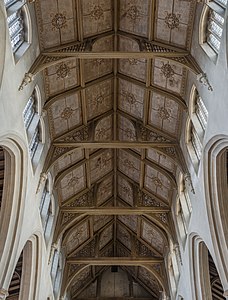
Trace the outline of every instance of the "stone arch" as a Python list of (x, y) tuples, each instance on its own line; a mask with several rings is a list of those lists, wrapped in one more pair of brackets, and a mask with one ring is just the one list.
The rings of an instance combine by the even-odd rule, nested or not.
[[(189, 261), (190, 261), (191, 278), (193, 297), (194, 300), (202, 300), (206, 299), (210, 300), (214, 299), (214, 295), (215, 293), (219, 295), (219, 299), (223, 299), (224, 292), (223, 287), (221, 282), (221, 278), (216, 265), (203, 239), (194, 233), (190, 237), (189, 242), (190, 240), (190, 257)], [(216, 286), (213, 284), (215, 283), (214, 279), (216, 279), (218, 285)], [(216, 273), (216, 278), (212, 278), (214, 273)]]
[(24, 158), (24, 151), (26, 154), (26, 150), (21, 147), (18, 142), (10, 138), (6, 138), (0, 138), (0, 145), (4, 152), (4, 179), (2, 199), (2, 203), (0, 213), (0, 234), (1, 238), (0, 243), (0, 267), (1, 271), (0, 276), (0, 285), (4, 286), (5, 282), (7, 282), (7, 274), (13, 263), (12, 258), (17, 250), (19, 235), (17, 228), (19, 228), (22, 220), (22, 214), (20, 213), (24, 203), (23, 199), (24, 199), (26, 179), (22, 178), (25, 170), (26, 162)]
[(38, 238), (35, 234), (26, 242), (20, 254), (12, 274), (12, 271), (10, 280), (8, 284), (8, 289), (9, 299), (16, 299), (21, 300), (26, 299), (30, 300), (37, 299), (39, 275), (39, 252), (38, 254), (39, 247), (38, 242)]
[(226, 214), (228, 205), (227, 200), (228, 194), (227, 171), (227, 162), (228, 140), (228, 136), (221, 135), (213, 138), (207, 145), (205, 148), (205, 157), (204, 161), (205, 165), (204, 171), (205, 181), (205, 192), (207, 201), (206, 202), (207, 209), (209, 222), (214, 249), (219, 265), (220, 269), (223, 270), (224, 282), (227, 282), (228, 278), (228, 218)]

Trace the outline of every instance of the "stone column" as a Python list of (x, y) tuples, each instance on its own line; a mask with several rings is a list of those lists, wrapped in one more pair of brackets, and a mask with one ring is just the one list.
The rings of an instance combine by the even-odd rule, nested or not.
[(8, 295), (9, 295), (7, 290), (3, 289), (0, 289), (0, 300), (5, 300)]

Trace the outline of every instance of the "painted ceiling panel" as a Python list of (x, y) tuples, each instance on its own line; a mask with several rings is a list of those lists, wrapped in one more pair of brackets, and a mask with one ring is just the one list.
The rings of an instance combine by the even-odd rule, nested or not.
[(96, 195), (97, 205), (99, 206), (103, 204), (106, 201), (113, 195), (113, 191), (114, 181), (113, 175), (110, 176), (102, 181), (99, 185), (97, 189), (97, 193)]
[(118, 107), (123, 111), (137, 118), (143, 119), (144, 107), (145, 89), (130, 82), (125, 80), (119, 80), (119, 93), (118, 98), (119, 102), (118, 103)]
[(168, 133), (177, 137), (179, 135), (180, 129), (180, 124), (182, 108), (180, 106), (177, 102), (167, 97), (166, 97), (162, 94), (156, 92), (152, 92), (150, 98), (150, 103), (149, 124), (150, 124)]
[(139, 0), (121, 0), (120, 3), (120, 9), (119, 7), (120, 13), (119, 26), (120, 30), (121, 30), (138, 35), (143, 36), (148, 36), (149, 16), (150, 6), (148, 0), (144, 0), (143, 2)]
[(48, 110), (49, 119), (50, 121), (50, 132), (52, 137), (54, 138), (68, 132), (69, 131), (77, 126), (82, 124), (82, 117), (81, 100), (79, 92), (74, 94), (61, 98), (53, 104), (51, 106)]
[(130, 177), (132, 179), (138, 183), (139, 183), (140, 175), (140, 159), (133, 155), (128, 153), (128, 152), (121, 150), (119, 150), (118, 155), (118, 166), (119, 170), (125, 174), (125, 175)]
[(153, 69), (151, 84), (159, 87), (167, 89), (169, 91), (182, 95), (183, 91), (183, 86), (185, 85), (186, 69), (182, 67), (176, 63), (166, 60), (155, 59), (153, 63), (152, 69)]
[(131, 184), (126, 180), (123, 177), (119, 176), (118, 177), (118, 195), (126, 202), (130, 205), (133, 206), (134, 202), (134, 193), (132, 184)]
[(83, 0), (82, 2), (81, 0), (82, 7), (83, 29), (83, 33), (84, 37), (93, 36), (104, 32), (109, 31), (113, 28), (113, 15), (112, 10), (113, 12), (112, 1), (110, 0), (100, 0), (96, 1), (92, 0)]
[(146, 188), (159, 196), (164, 199), (167, 199), (171, 200), (173, 189), (170, 179), (165, 175), (154, 168), (150, 166), (147, 165), (145, 171), (145, 186)]
[(86, 95), (88, 118), (89, 120), (94, 118), (112, 109), (113, 107), (113, 100), (112, 102), (113, 96), (113, 82), (112, 80), (108, 80), (97, 84), (97, 85), (89, 87), (85, 90)]
[(60, 63), (54, 66), (48, 68), (44, 71), (45, 75), (45, 82), (46, 94), (48, 97), (59, 93), (71, 88), (78, 86), (80, 83), (79, 73), (78, 60), (74, 59), (70, 59), (63, 63)]
[(85, 188), (86, 188), (86, 179), (85, 175), (86, 173), (85, 166), (84, 164), (80, 166), (69, 172), (60, 182), (59, 193), (61, 201), (64, 201), (68, 199), (76, 194)]
[[(166, 0), (37, 0), (35, 4), (36, 9), (41, 52), (57, 51), (61, 58), (49, 56), (43, 72), (45, 87), (47, 116), (52, 144), (45, 164), (46, 168), (45, 172), (51, 171), (57, 188), (60, 207), (59, 217), (56, 226), (56, 236), (63, 232), (63, 243), (68, 257), (93, 259), (98, 258), (152, 258), (157, 257), (165, 259), (168, 243), (167, 233), (173, 234), (169, 216), (172, 203), (172, 197), (176, 187), (175, 181), (176, 173), (180, 169), (181, 153), (179, 142), (181, 133), (185, 91), (188, 72), (185, 66), (188, 59), (171, 57), (171, 53), (190, 49), (196, 1)], [(79, 272), (78, 264), (69, 264), (66, 259), (66, 282), (76, 274), (67, 291), (75, 299), (95, 298), (99, 292), (97, 285), (107, 267), (99, 265), (89, 267)], [(159, 274), (163, 285), (168, 287), (163, 260), (161, 263), (151, 264), (147, 268), (135, 266), (121, 266), (134, 281), (151, 295), (153, 299), (159, 299), (159, 291), (164, 290), (155, 274)], [(123, 57), (119, 59), (99, 57), (98, 53), (105, 53), (108, 57), (112, 51), (124, 54), (137, 51), (137, 56)], [(85, 59), (63, 57), (65, 50), (61, 50), (61, 46), (67, 47), (75, 54), (84, 53), (91, 56)], [(142, 51), (158, 53), (161, 49), (168, 56), (147, 59), (138, 56)], [(82, 46), (71, 46), (82, 42)]]

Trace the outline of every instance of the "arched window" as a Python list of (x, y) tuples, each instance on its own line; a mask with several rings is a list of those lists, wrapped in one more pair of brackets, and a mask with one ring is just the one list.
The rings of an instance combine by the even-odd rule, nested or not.
[(207, 42), (212, 48), (216, 53), (218, 53), (220, 48), (221, 40), (223, 31), (223, 27), (225, 22), (224, 16), (225, 12), (225, 8), (227, 4), (227, 0), (213, 0), (215, 1), (211, 1), (208, 3), (209, 9), (208, 21), (207, 26)]
[(180, 176), (180, 177), (178, 189), (178, 196), (176, 206), (176, 215), (178, 228), (180, 237), (183, 243), (185, 242), (188, 231), (188, 226), (191, 214), (192, 208), (189, 196), (186, 187), (183, 175)]
[(201, 158), (203, 145), (203, 140), (207, 124), (208, 118), (208, 112), (204, 103), (197, 90), (195, 86), (193, 86), (191, 91), (189, 105), (189, 113), (190, 119), (188, 120), (187, 127), (187, 143), (189, 152), (195, 168), (198, 168), (199, 162)]
[(228, 0), (214, 0), (212, 1), (208, 1), (203, 11), (200, 24), (200, 43), (205, 51), (208, 55), (212, 59), (216, 58), (218, 53), (219, 53), (225, 20), (224, 15), (225, 17), (225, 11), (227, 4)]
[(27, 9), (25, 5), (25, 1), (11, 0), (4, 0), (5, 5), (7, 12), (7, 21), (9, 29), (9, 34), (13, 53), (19, 58), (21, 57), (28, 47), (29, 45), (28, 28), (29, 28), (28, 24)]
[(40, 212), (44, 234), (45, 239), (48, 240), (51, 234), (52, 227), (54, 218), (52, 203), (52, 193), (51, 195), (49, 180), (47, 180), (45, 185), (43, 191), (40, 204)]
[(33, 165), (37, 165), (39, 160), (40, 155), (42, 151), (44, 141), (43, 140), (43, 134), (42, 125), (40, 104), (41, 104), (40, 94), (38, 88), (36, 87), (33, 92), (28, 101), (24, 109), (23, 114), (23, 118), (28, 140), (28, 148), (31, 159), (33, 163)]
[(61, 253), (58, 252), (58, 250), (55, 250), (54, 252), (51, 269), (51, 276), (53, 287), (54, 294), (55, 296), (58, 294), (61, 281), (62, 273), (62, 260)]

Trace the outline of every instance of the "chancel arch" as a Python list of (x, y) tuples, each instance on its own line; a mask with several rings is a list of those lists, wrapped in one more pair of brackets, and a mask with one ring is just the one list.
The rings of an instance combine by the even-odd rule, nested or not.
[(228, 218), (226, 213), (227, 211), (227, 200), (228, 190), (227, 177), (228, 171), (227, 167), (228, 155), (227, 157), (228, 149), (228, 137), (221, 135), (222, 136), (217, 136), (210, 141), (205, 149), (205, 163), (206, 165), (204, 174), (205, 178), (205, 192), (208, 199), (207, 204), (207, 209), (209, 218), (209, 222), (211, 231), (213, 244), (215, 248), (216, 253), (221, 269), (224, 274), (222, 279), (226, 282), (228, 277), (228, 271), (227, 267), (228, 257)]

